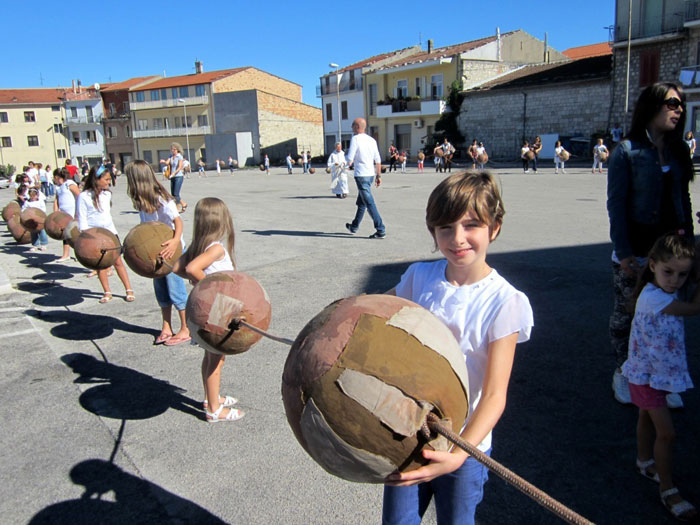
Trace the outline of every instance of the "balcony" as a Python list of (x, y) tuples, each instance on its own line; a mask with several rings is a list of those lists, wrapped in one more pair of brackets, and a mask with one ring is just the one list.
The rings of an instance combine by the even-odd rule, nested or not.
[(679, 76), (679, 81), (682, 86), (686, 89), (692, 89), (696, 90), (700, 89), (700, 65), (693, 65), (695, 66), (682, 67)]
[[(343, 75), (340, 84), (340, 93), (346, 93), (362, 91), (363, 87), (363, 77), (357, 77), (351, 81)], [(337, 83), (334, 79), (328, 85), (322, 84), (316, 86), (316, 96), (320, 97), (328, 95), (335, 95), (337, 91)]]
[[(182, 107), (182, 103), (178, 102), (178, 99), (167, 99), (163, 100), (155, 100), (139, 102), (130, 102), (130, 109), (133, 111), (137, 110), (154, 109), (177, 107), (177, 106)], [(202, 96), (188, 97), (181, 99), (184, 100), (187, 106), (205, 105), (209, 105), (209, 98), (207, 94)]]
[(393, 101), (389, 104), (377, 105), (377, 118), (404, 117), (438, 115), (451, 111), (443, 99), (428, 99), (416, 100), (398, 99)]
[[(683, 2), (676, 0), (647, 0), (646, 4), (650, 6), (642, 17), (637, 9), (632, 16), (631, 40), (666, 37), (671, 37), (675, 34), (679, 34), (685, 27), (700, 25), (700, 0), (687, 0)], [(615, 43), (627, 42), (628, 32), (627, 7), (615, 28)]]
[(130, 114), (128, 112), (118, 113), (114, 112), (116, 113), (108, 113), (103, 116), (104, 121), (105, 120), (127, 120), (130, 118)]
[(93, 124), (100, 124), (102, 121), (102, 115), (97, 115), (95, 116), (68, 116), (65, 120), (67, 125), (77, 125), (84, 124), (82, 125)]
[(174, 137), (183, 137), (187, 134), (191, 136), (194, 135), (206, 135), (211, 133), (211, 126), (198, 126), (196, 127), (191, 127), (187, 128), (183, 127), (146, 130), (135, 130), (133, 134), (134, 138), (138, 139), (149, 138)]

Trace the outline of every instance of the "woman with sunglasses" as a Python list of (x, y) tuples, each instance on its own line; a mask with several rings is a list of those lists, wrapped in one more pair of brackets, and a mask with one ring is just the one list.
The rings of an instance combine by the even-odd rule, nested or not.
[[(614, 399), (627, 405), (631, 402), (627, 380), (621, 373), (621, 366), (627, 358), (630, 328), (633, 315), (628, 310), (638, 275), (646, 262), (646, 256), (657, 238), (669, 232), (681, 230), (692, 240), (693, 230), (689, 184), (694, 178), (693, 167), (683, 135), (686, 118), (685, 95), (680, 87), (673, 83), (657, 83), (648, 87), (640, 94), (635, 108), (629, 133), (611, 153), (608, 168), (607, 205), (610, 224), (610, 234), (613, 245), (612, 261), (614, 290), (614, 306), (609, 325), (611, 343), (616, 354), (617, 366), (613, 376)], [(683, 406), (679, 394), (671, 394), (666, 398), (670, 409)]]

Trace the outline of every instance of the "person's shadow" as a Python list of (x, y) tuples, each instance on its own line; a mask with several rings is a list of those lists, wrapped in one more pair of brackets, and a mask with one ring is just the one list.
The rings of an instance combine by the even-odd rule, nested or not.
[[(79, 524), (170, 523), (223, 524), (225, 522), (198, 505), (166, 490), (155, 484), (124, 471), (117, 466), (107, 461), (96, 459), (90, 459), (76, 464), (71, 470), (69, 475), (73, 484), (85, 486), (85, 490), (80, 498), (57, 503), (44, 508), (32, 517), (28, 524), (74, 525)], [(113, 493), (114, 502), (103, 499), (109, 492)]]
[(185, 395), (186, 391), (164, 380), (158, 379), (130, 368), (103, 362), (90, 355), (78, 353), (64, 355), (61, 360), (79, 376), (73, 382), (79, 384), (96, 385), (82, 393), (78, 400), (84, 409), (99, 416), (115, 419), (130, 420), (148, 419), (159, 415), (171, 408), (184, 412), (202, 420), (205, 418), (201, 403)]

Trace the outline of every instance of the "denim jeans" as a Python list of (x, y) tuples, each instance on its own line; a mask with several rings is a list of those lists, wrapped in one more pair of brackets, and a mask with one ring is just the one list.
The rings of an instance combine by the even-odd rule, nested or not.
[(385, 226), (383, 223), (375, 204), (373, 196), (371, 192), (371, 187), (375, 177), (355, 177), (355, 181), (358, 189), (358, 196), (356, 201), (357, 209), (355, 217), (352, 222), (351, 227), (353, 232), (357, 231), (364, 215), (365, 211), (369, 213), (373, 220), (376, 231), (381, 234), (385, 233)]
[(163, 277), (153, 279), (153, 284), (156, 297), (158, 304), (162, 308), (174, 305), (177, 310), (185, 310), (188, 297), (185, 282), (183, 278), (172, 272)]
[(46, 231), (43, 229), (36, 233), (31, 233), (31, 242), (34, 247), (43, 246), (48, 246), (48, 237)]
[[(429, 505), (431, 498), (435, 497), (435, 505), (438, 523), (460, 524), (473, 525), (476, 508), (483, 498), (483, 487), (488, 477), (488, 469), (469, 456), (460, 468), (453, 472), (436, 478), (429, 482), (404, 487), (384, 486), (382, 523), (386, 525), (418, 525)], [(490, 449), (485, 453), (490, 456)]]
[(180, 195), (180, 191), (184, 180), (184, 176), (178, 176), (170, 178), (171, 184), (171, 193), (175, 200), (178, 205), (181, 201)]

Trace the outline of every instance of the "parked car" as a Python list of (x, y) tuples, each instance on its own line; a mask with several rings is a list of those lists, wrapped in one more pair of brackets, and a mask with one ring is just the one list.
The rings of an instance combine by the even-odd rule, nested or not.
[(10, 179), (6, 177), (0, 177), (0, 189), (9, 188), (10, 186)]

